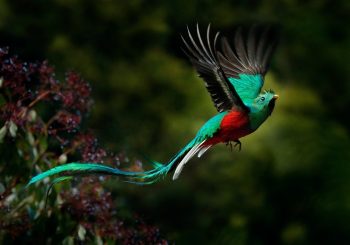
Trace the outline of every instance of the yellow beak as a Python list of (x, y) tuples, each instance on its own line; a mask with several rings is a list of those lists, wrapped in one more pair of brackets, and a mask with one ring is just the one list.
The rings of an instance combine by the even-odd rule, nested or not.
[(278, 96), (277, 94), (273, 96), (273, 99), (278, 99), (279, 98), (279, 94)]

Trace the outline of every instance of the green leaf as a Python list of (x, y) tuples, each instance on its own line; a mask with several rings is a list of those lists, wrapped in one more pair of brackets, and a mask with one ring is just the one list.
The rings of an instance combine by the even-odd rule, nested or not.
[(0, 143), (2, 143), (6, 135), (7, 131), (7, 127), (5, 124), (0, 130)]
[(65, 164), (67, 161), (67, 155), (63, 153), (63, 154), (60, 155), (58, 159), (58, 162), (61, 164)]
[(45, 137), (40, 137), (39, 140), (39, 150), (40, 154), (44, 153), (47, 149), (48, 145), (47, 138)]
[(78, 228), (78, 236), (81, 241), (84, 241), (85, 240), (86, 230), (82, 225), (79, 225)]
[(99, 245), (103, 245), (103, 242), (100, 236), (98, 234), (95, 238), (95, 244)]
[(37, 114), (35, 110), (30, 110), (28, 114), (28, 118), (30, 122), (34, 122), (37, 118)]
[(74, 245), (74, 237), (70, 236), (69, 236), (65, 238), (62, 242), (63, 245)]
[(35, 140), (33, 135), (29, 130), (27, 133), (27, 137), (28, 141), (31, 146), (34, 146), (35, 142)]
[(5, 192), (5, 187), (1, 182), (0, 185), (0, 195)]
[(14, 139), (16, 136), (18, 128), (16, 124), (12, 121), (10, 121), (9, 124), (9, 130), (10, 134)]

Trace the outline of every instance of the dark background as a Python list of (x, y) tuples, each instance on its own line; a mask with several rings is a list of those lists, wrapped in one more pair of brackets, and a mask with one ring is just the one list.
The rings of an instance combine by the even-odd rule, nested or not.
[(27, 60), (47, 60), (56, 67), (57, 77), (63, 77), (66, 70), (78, 71), (91, 84), (95, 103), (87, 123), (99, 137), (101, 144), (114, 151), (125, 151), (128, 155), (138, 158), (145, 154), (155, 160), (166, 161), (191, 139), (202, 124), (216, 113), (205, 88), (181, 50), (180, 33), (185, 33), (187, 24), (192, 29), (197, 22), (203, 29), (211, 22), (214, 29), (230, 35), (237, 24), (264, 23), (280, 26), (281, 39), (265, 81), (265, 88), (271, 88), (280, 95), (274, 113), (258, 131), (242, 140), (242, 151), (231, 151), (222, 144), (213, 148), (204, 156), (188, 163), (178, 181), (173, 182), (168, 178), (157, 184), (143, 187), (112, 181), (106, 182), (106, 188), (112, 190), (115, 201), (143, 215), (144, 219), (158, 226), (165, 238), (178, 244), (350, 244), (350, 141), (349, 137), (350, 67), (350, 31), (349, 24), (350, 2), (346, 0), (335, 1), (327, 0), (300, 1), (294, 0), (272, 1), (216, 1), (212, 0), (196, 1), (181, 0), (171, 1), (58, 0), (54, 1), (40, 0), (0, 0), (0, 46), (10, 46), (12, 51)]

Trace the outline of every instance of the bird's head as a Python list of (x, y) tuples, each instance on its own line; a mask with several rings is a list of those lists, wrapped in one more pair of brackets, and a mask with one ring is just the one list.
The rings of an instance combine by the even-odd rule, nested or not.
[(265, 91), (258, 95), (256, 99), (254, 101), (254, 106), (258, 111), (263, 112), (268, 114), (266, 115), (271, 115), (275, 106), (275, 102), (276, 100), (279, 96), (276, 94), (271, 90), (265, 90)]

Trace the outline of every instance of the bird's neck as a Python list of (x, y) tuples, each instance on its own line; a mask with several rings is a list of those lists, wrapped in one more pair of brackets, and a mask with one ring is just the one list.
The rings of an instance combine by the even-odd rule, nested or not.
[(259, 110), (253, 106), (251, 108), (250, 106), (250, 111), (249, 116), (251, 129), (255, 131), (267, 118), (269, 115), (268, 111), (263, 109), (261, 110)]

